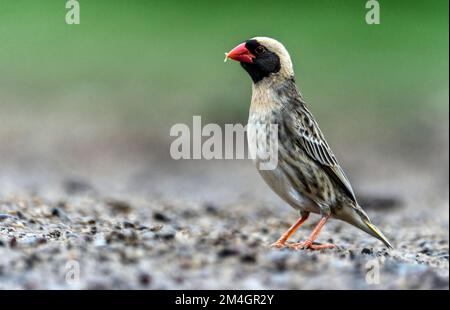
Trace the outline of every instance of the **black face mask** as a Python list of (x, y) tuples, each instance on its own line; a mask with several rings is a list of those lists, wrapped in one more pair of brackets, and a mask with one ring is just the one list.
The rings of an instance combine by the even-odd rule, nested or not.
[[(250, 40), (246, 42), (246, 47), (252, 54), (256, 56), (251, 63), (241, 62), (241, 66), (246, 70), (252, 79), (255, 84), (272, 73), (278, 73), (281, 67), (280, 58), (276, 54), (268, 50), (263, 46), (259, 44), (256, 40)], [(263, 51), (258, 53), (258, 50), (261, 50), (261, 46)]]

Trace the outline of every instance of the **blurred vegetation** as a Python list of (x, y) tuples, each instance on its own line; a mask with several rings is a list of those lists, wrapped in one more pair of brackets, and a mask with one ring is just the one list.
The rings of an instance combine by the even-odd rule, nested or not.
[[(249, 78), (235, 62), (223, 63), (224, 53), (245, 39), (259, 35), (274, 37), (285, 44), (292, 56), (300, 88), (326, 132), (351, 129), (357, 121), (365, 125), (357, 130), (369, 135), (399, 130), (409, 135), (411, 129), (421, 129), (439, 122), (448, 122), (448, 1), (381, 1), (381, 24), (368, 26), (365, 22), (365, 1), (335, 1), (329, 0), (285, 1), (135, 1), (81, 0), (81, 25), (65, 25), (65, 1), (0, 0), (0, 114), (13, 116), (20, 114), (36, 117), (48, 115), (75, 115), (93, 122), (117, 122), (123, 126), (165, 130), (176, 121), (190, 122), (194, 114), (203, 116), (205, 121), (232, 123), (246, 121), (251, 90)], [(392, 123), (394, 127), (386, 128), (386, 122)]]

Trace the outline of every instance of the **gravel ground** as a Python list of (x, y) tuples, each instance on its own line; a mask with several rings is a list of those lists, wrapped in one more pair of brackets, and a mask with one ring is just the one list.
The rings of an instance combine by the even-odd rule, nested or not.
[[(0, 288), (5, 289), (358, 289), (449, 289), (449, 230), (448, 149), (439, 150), (436, 160), (426, 165), (420, 165), (420, 154), (405, 161), (405, 157), (354, 153), (344, 162), (363, 206), (396, 247), (388, 252), (380, 242), (342, 222), (330, 221), (317, 241), (337, 243), (338, 248), (319, 252), (270, 249), (268, 245), (276, 240), (297, 218), (296, 212), (271, 193), (248, 161), (167, 161), (167, 148), (131, 137), (72, 138), (48, 141), (37, 137), (30, 144), (0, 136), (2, 144), (0, 178)], [(291, 240), (296, 241), (306, 237), (319, 218), (314, 215)]]

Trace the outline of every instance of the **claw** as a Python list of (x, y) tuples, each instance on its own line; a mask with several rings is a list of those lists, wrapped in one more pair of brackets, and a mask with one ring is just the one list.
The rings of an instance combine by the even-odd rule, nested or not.
[(279, 241), (272, 243), (270, 246), (270, 247), (278, 249), (281, 249), (287, 246), (286, 245), (285, 243), (277, 242)]
[(336, 248), (336, 245), (332, 244), (313, 244), (311, 240), (307, 240), (304, 242), (289, 244), (288, 247), (295, 250), (309, 249), (310, 250), (318, 250), (327, 249)]

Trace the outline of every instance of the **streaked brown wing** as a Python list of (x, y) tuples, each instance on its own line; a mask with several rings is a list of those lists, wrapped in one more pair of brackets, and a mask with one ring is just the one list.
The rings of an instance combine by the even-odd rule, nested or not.
[(287, 128), (293, 136), (298, 145), (315, 161), (320, 164), (324, 170), (336, 183), (340, 185), (350, 198), (357, 204), (353, 190), (349, 181), (324, 137), (312, 115), (303, 103), (299, 102), (298, 108), (293, 110), (286, 109), (284, 112), (284, 119)]

